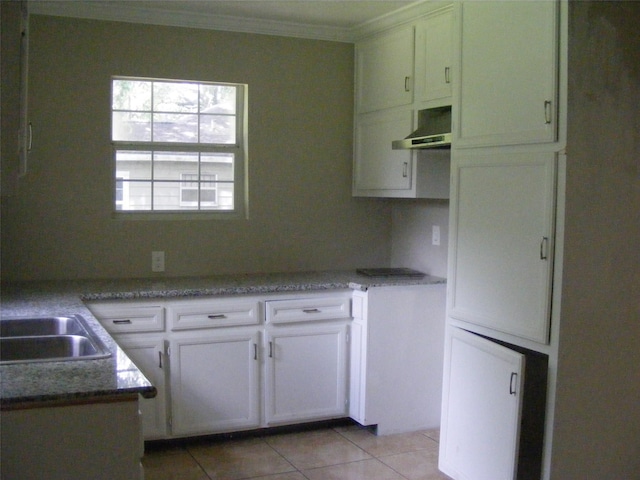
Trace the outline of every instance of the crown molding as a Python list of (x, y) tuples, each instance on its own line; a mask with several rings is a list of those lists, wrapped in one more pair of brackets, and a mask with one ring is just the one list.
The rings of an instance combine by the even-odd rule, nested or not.
[(98, 0), (90, 2), (46, 1), (29, 2), (29, 14), (35, 14), (145, 24), (205, 29), (262, 34), (344, 42), (353, 42), (351, 29), (307, 24), (230, 16), (206, 14), (174, 10), (168, 11), (136, 5), (132, 2), (126, 3), (116, 3)]
[(351, 40), (354, 42), (366, 37), (394, 27), (402, 24), (411, 22), (430, 13), (450, 6), (454, 0), (445, 1), (431, 0), (420, 0), (387, 14), (363, 23), (350, 30)]
[(85, 1), (54, 0), (50, 1), (28, 1), (29, 14), (35, 14), (145, 24), (205, 29), (292, 37), (353, 43), (362, 38), (403, 23), (410, 22), (430, 12), (449, 5), (452, 1), (421, 0), (352, 28), (345, 28), (230, 16), (196, 13), (187, 11), (165, 10), (138, 5), (134, 2), (120, 2), (116, 3), (103, 0)]

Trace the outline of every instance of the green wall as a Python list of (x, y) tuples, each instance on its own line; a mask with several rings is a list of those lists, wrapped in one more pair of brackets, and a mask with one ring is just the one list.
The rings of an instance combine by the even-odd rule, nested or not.
[[(320, 269), (337, 269), (389, 264), (391, 252), (391, 213), (389, 201), (351, 197), (353, 114), (353, 44), (261, 35), (32, 15), (30, 21), (29, 121), (33, 123), (34, 143), (27, 176), (19, 180), (14, 193), (2, 197), (2, 280), (142, 277), (151, 275), (151, 250), (166, 251), (166, 272), (158, 276), (175, 276)], [(249, 219), (238, 220), (138, 221), (111, 218), (110, 79), (116, 75), (246, 83), (249, 87)]]

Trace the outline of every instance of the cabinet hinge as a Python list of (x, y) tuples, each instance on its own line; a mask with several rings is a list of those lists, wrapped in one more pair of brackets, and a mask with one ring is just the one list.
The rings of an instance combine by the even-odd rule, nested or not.
[(171, 347), (169, 347), (171, 346), (167, 347), (166, 351), (166, 355), (169, 356), (171, 356)]

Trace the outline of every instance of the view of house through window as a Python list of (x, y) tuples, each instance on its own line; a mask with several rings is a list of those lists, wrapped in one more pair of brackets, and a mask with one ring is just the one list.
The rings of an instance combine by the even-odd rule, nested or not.
[(243, 127), (246, 90), (244, 85), (117, 77), (112, 80), (112, 138), (115, 158), (114, 179), (114, 208), (119, 211), (211, 211), (240, 212), (242, 208), (245, 147)]

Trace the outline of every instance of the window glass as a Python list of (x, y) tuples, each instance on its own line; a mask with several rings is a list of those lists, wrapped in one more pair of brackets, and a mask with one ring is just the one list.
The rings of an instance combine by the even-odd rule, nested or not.
[(244, 169), (246, 145), (240, 139), (247, 138), (243, 132), (246, 85), (125, 78), (114, 78), (112, 88), (112, 139), (114, 146), (114, 209), (124, 211), (217, 211), (239, 213), (243, 210)]

